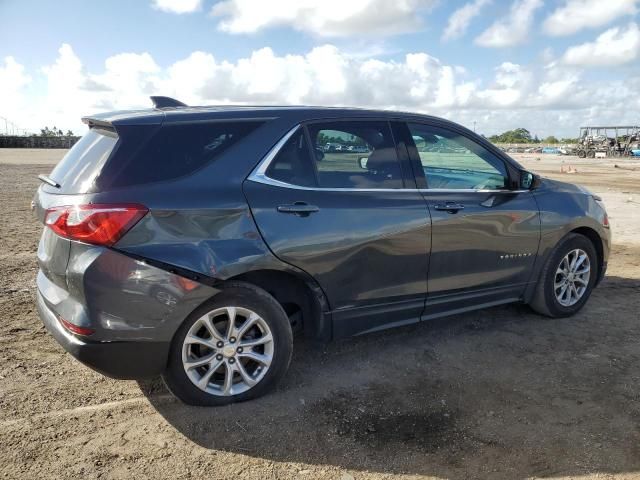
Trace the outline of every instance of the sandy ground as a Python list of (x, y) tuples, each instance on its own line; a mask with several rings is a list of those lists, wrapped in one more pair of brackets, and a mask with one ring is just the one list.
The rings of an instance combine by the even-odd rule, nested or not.
[[(66, 153), (68, 149), (22, 149), (0, 148), (0, 165), (55, 165)], [(43, 168), (43, 173), (47, 173), (52, 167)]]
[[(256, 401), (217, 409), (190, 408), (172, 399), (159, 381), (135, 382), (114, 381), (98, 375), (66, 355), (40, 324), (34, 306), (35, 251), (40, 228), (28, 209), (40, 173), (48, 173), (63, 151), (36, 151), (34, 155), (0, 150), (0, 201), (4, 207), (0, 231), (0, 477), (4, 478), (146, 478), (353, 479), (397, 477), (482, 478), (522, 479), (531, 477), (640, 478), (640, 165), (628, 161), (583, 161), (566, 157), (518, 156), (523, 165), (546, 175), (583, 184), (604, 197), (611, 214), (615, 243), (608, 275), (582, 312), (571, 319), (551, 320), (536, 315), (522, 305), (500, 307), (320, 346), (297, 343), (290, 372), (276, 392)], [(579, 170), (573, 174), (559, 174), (562, 161)], [(614, 169), (614, 162), (636, 170)]]

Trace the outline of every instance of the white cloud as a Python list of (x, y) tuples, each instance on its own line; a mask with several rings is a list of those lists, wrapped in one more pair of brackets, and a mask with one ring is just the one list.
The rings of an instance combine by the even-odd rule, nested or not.
[(19, 102), (23, 88), (31, 82), (31, 77), (25, 73), (25, 69), (23, 65), (19, 64), (11, 55), (4, 58), (3, 64), (0, 64), (0, 115), (4, 114), (3, 110), (13, 110)]
[(467, 3), (453, 12), (449, 18), (447, 26), (442, 36), (443, 40), (448, 40), (460, 37), (465, 33), (472, 19), (480, 14), (482, 8), (491, 2), (491, 0), (474, 0), (474, 1)]
[[(91, 112), (148, 106), (148, 96), (154, 93), (159, 77), (160, 68), (148, 53), (123, 53), (112, 56), (105, 60), (104, 69), (101, 73), (89, 73), (69, 44), (63, 44), (58, 51), (58, 57), (53, 64), (44, 67), (40, 70), (46, 81), (46, 94), (33, 116), (42, 123), (48, 125), (55, 123), (59, 127), (77, 129), (80, 124), (80, 118)], [(39, 125), (26, 125), (33, 129), (38, 129)]]
[(497, 20), (486, 30), (475, 39), (475, 44), (485, 47), (497, 48), (514, 46), (522, 43), (528, 38), (529, 32), (533, 23), (535, 11), (543, 6), (543, 0), (516, 0), (512, 4), (507, 15)]
[(640, 0), (565, 0), (564, 4), (548, 16), (544, 22), (543, 28), (546, 33), (553, 36), (564, 36), (571, 35), (586, 28), (593, 28), (605, 25), (622, 16), (631, 16), (637, 12), (636, 6)]
[(157, 9), (166, 12), (170, 13), (179, 14), (191, 13), (196, 11), (200, 9), (201, 5), (201, 0), (153, 0), (152, 6)]
[[(584, 81), (579, 70), (558, 61), (553, 67), (526, 66), (511, 62), (503, 62), (495, 68), (491, 79), (481, 79), (459, 66), (448, 64), (424, 52), (416, 51), (396, 60), (354, 57), (333, 45), (322, 45), (300, 55), (277, 55), (271, 48), (261, 48), (234, 62), (218, 59), (208, 52), (198, 51), (167, 66), (158, 65), (149, 53), (124, 52), (107, 58), (102, 68), (89, 71), (69, 45), (63, 44), (54, 62), (29, 75), (17, 60), (6, 58), (0, 69), (0, 88), (2, 114), (24, 127), (36, 130), (46, 125), (82, 132), (80, 117), (102, 111), (150, 107), (149, 95), (170, 95), (192, 105), (237, 103), (243, 104), (321, 104), (384, 108), (422, 112), (446, 117), (470, 125), (477, 121), (478, 130), (487, 134), (522, 126), (540, 135), (572, 136), (576, 125), (590, 122), (633, 122), (635, 113), (640, 106), (640, 75), (614, 81)], [(27, 96), (26, 91), (36, 81), (47, 86), (40, 96)]]
[(421, 27), (420, 11), (429, 8), (435, 4), (435, 0), (304, 0), (279, 0), (275, 1), (255, 0), (224, 0), (215, 4), (211, 11), (212, 15), (221, 18), (217, 28), (223, 31), (236, 34), (245, 33), (253, 33), (270, 27), (287, 26), (319, 36), (332, 37), (355, 35), (361, 36), (380, 35), (391, 35), (413, 31)]
[(640, 55), (640, 30), (637, 24), (632, 22), (628, 24), (626, 28), (616, 27), (610, 29), (599, 35), (595, 41), (586, 43), (568, 48), (561, 60), (566, 64), (582, 66), (610, 66), (623, 64), (635, 60)]

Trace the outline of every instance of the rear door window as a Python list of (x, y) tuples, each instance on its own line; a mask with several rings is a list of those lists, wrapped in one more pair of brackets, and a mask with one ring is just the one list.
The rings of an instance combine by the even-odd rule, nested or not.
[(308, 144), (304, 133), (304, 129), (299, 128), (282, 147), (267, 169), (266, 174), (268, 177), (288, 184), (309, 187), (317, 187), (315, 174)]
[(383, 121), (342, 121), (313, 124), (308, 126), (317, 173), (318, 184), (320, 188), (389, 189), (403, 188), (402, 172), (389, 124)]

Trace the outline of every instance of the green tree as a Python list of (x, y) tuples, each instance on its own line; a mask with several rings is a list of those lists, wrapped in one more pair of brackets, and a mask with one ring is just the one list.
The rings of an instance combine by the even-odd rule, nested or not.
[(40, 130), (40, 136), (45, 137), (63, 136), (64, 135), (63, 131), (55, 126), (51, 129), (50, 130), (48, 126), (45, 126), (44, 128)]
[(531, 134), (527, 129), (523, 128), (517, 128), (517, 129), (504, 132), (502, 134), (490, 136), (489, 139), (491, 142), (498, 143), (533, 143), (534, 139), (532, 138)]
[(554, 136), (547, 136), (543, 141), (543, 143), (551, 144), (555, 144), (559, 143), (559, 140)]

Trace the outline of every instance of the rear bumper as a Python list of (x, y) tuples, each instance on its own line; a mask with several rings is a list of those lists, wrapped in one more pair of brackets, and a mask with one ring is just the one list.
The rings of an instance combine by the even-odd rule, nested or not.
[(63, 348), (83, 364), (111, 378), (126, 379), (138, 379), (156, 376), (162, 373), (166, 366), (170, 344), (169, 342), (153, 342), (149, 341), (127, 342), (120, 341), (112, 342), (92, 342), (86, 341), (66, 331), (59, 322), (56, 314), (47, 304), (39, 290), (37, 296), (37, 306), (40, 317), (49, 332)]
[[(138, 379), (158, 375), (165, 370), (171, 341), (176, 331), (192, 311), (220, 291), (203, 284), (184, 284), (177, 275), (150, 265), (113, 250), (69, 241), (68, 249), (60, 254), (60, 248), (53, 248), (55, 255), (47, 255), (54, 240), (51, 235), (44, 235), (41, 243), (40, 270), (37, 276), (37, 306), (41, 319), (52, 336), (79, 361), (111, 378)], [(85, 337), (72, 333), (61, 324), (60, 318), (78, 327), (91, 329), (94, 333)], [(54, 258), (64, 257), (60, 265), (54, 263)]]

